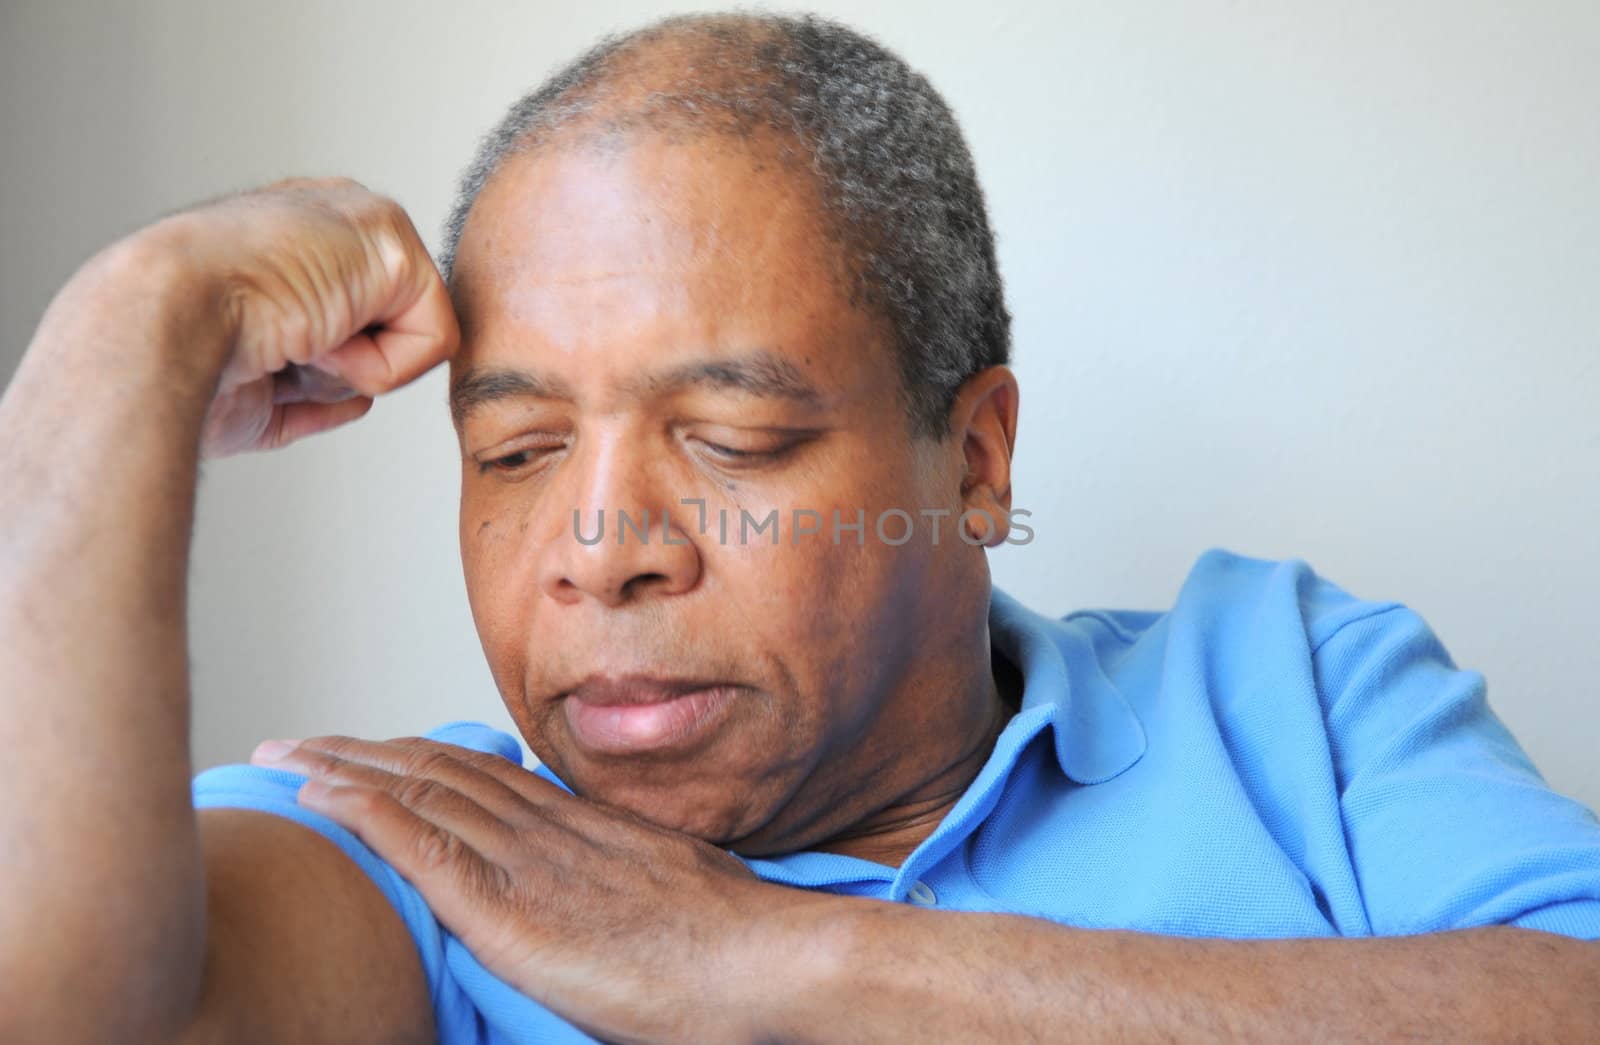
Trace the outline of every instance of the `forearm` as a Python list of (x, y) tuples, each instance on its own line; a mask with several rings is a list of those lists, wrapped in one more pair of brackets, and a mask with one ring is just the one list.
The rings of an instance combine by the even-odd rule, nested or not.
[(809, 969), (776, 1023), (784, 1040), (847, 1041), (904, 1040), (1342, 1040), (1584, 1040), (1600, 1023), (1600, 945), (1508, 927), (1371, 939), (1226, 940), (1068, 928), (1037, 919), (1000, 915), (933, 912), (884, 904), (848, 902), (812, 938)]
[(102, 251), (57, 295), (0, 406), (0, 654), (1, 836), (6, 839), (5, 897), (0, 902), (0, 1005), (6, 1040), (70, 1040), (96, 1034), (87, 1020), (113, 1021), (118, 1033), (134, 1037), (174, 1019), (197, 991), (204, 946), (203, 879), (189, 794), (186, 572), (203, 416), (224, 348), (216, 311), (183, 273), (180, 250), (151, 245), (162, 230)]

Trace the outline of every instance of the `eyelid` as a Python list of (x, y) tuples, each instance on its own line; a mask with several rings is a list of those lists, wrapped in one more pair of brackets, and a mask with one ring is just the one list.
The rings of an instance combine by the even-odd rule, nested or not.
[(726, 445), (731, 441), (752, 441), (763, 444), (802, 441), (820, 435), (820, 429), (756, 425), (742, 426), (734, 424), (700, 422), (696, 423), (684, 423), (680, 427), (687, 436), (703, 442), (712, 442)]
[[(496, 471), (508, 474), (530, 466), (546, 454), (562, 449), (566, 444), (565, 437), (549, 433), (537, 433), (530, 438), (526, 437), (508, 441), (504, 444), (470, 455), (476, 464), (480, 475)], [(501, 460), (523, 454), (531, 455), (532, 459), (521, 464), (510, 466), (500, 466)]]
[(780, 447), (769, 450), (752, 451), (727, 446), (708, 440), (700, 440), (700, 442), (719, 456), (725, 456), (731, 459), (745, 459), (766, 457), (782, 451), (786, 447)]
[(720, 438), (713, 437), (707, 434), (690, 434), (686, 437), (702, 445), (712, 457), (720, 463), (737, 467), (742, 464), (753, 466), (774, 463), (817, 437), (820, 433), (808, 430), (777, 429), (764, 432), (767, 437), (760, 448), (730, 446)]
[(524, 454), (538, 453), (538, 448), (524, 448), (477, 461), (479, 475), (484, 475), (494, 472), (500, 472), (508, 475), (530, 467), (538, 461), (537, 457), (515, 464), (503, 464), (504, 460)]

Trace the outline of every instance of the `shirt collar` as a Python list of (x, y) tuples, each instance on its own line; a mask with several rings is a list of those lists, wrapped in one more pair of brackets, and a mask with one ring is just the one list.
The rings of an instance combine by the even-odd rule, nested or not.
[(991, 644), (1020, 668), (1024, 682), (1022, 711), (1043, 707), (1050, 708), (1055, 750), (1062, 772), (1080, 784), (1097, 784), (1115, 777), (1139, 760), (1148, 745), (1143, 725), (1127, 699), (1104, 672), (1087, 635), (1067, 623), (1030, 610), (998, 587), (992, 588), (989, 618)]
[(1146, 733), (1132, 706), (1101, 669), (1088, 635), (1068, 622), (1035, 613), (998, 588), (991, 588), (989, 619), (991, 646), (1020, 667), (1024, 684), (1021, 712), (1006, 726), (977, 777), (937, 827), (897, 869), (858, 858), (818, 852), (800, 852), (764, 858), (739, 858), (766, 880), (803, 887), (838, 886), (850, 882), (887, 881), (889, 899), (899, 899), (925, 869), (940, 860), (976, 828), (1000, 800), (1011, 773), (1024, 752), (1045, 728), (1053, 729), (1054, 750), (1063, 773), (1078, 784), (1096, 784), (1111, 779), (1139, 760), (1146, 748)]

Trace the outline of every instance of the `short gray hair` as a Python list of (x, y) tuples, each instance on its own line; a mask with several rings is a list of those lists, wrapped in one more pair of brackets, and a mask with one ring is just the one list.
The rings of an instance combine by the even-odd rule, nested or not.
[(483, 139), (463, 177), (445, 226), (439, 266), (448, 283), (469, 211), (482, 188), (509, 155), (534, 147), (576, 124), (622, 134), (632, 129), (747, 134), (764, 129), (799, 143), (802, 158), (818, 181), (831, 237), (843, 248), (850, 274), (849, 296), (885, 318), (898, 350), (902, 398), (916, 432), (937, 438), (948, 434), (948, 412), (963, 381), (982, 369), (1009, 361), (1010, 323), (984, 201), (963, 136), (949, 108), (927, 79), (882, 45), (851, 29), (822, 17), (744, 13), (674, 16), (624, 34), (609, 36), (519, 100)]

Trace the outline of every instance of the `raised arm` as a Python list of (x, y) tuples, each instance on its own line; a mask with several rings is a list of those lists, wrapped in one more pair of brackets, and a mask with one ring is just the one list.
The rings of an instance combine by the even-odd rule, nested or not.
[[(227, 1038), (226, 1019), (271, 1020), (275, 1001), (300, 1000), (282, 1027), (313, 1013), (391, 1039), (408, 1026), (426, 1034), (427, 998), (414, 948), (382, 896), (330, 843), (297, 826), (252, 814), (206, 814), (203, 832), (191, 805), (185, 595), (195, 491), (200, 457), (276, 446), (363, 415), (375, 396), (414, 378), (453, 352), (458, 332), (439, 276), (403, 210), (349, 181), (294, 181), (178, 214), (109, 247), (87, 262), (52, 301), (0, 406), (0, 746), (0, 839), (0, 1041), (168, 1041), (205, 1029)], [(332, 1023), (298, 1027), (300, 1041), (340, 1037)], [(365, 961), (368, 977), (339, 976), (335, 961)], [(247, 1037), (271, 1039), (272, 1024), (256, 1021)], [(294, 929), (319, 925), (317, 947)], [(371, 982), (388, 997), (362, 997)]]

